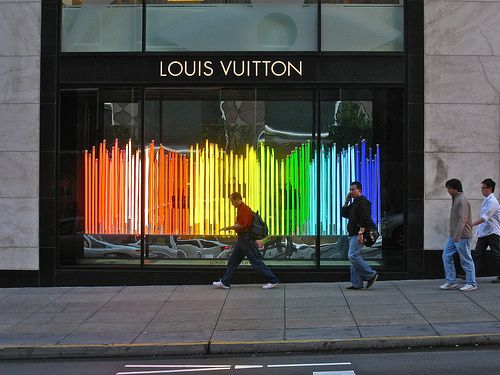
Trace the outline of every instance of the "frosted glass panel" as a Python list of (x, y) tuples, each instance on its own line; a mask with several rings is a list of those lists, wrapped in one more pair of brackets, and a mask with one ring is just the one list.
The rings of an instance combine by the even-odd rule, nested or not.
[(98, 0), (76, 1), (64, 0), (62, 10), (62, 26), (61, 35), (63, 52), (99, 52), (142, 51), (142, 1), (120, 1), (120, 5), (110, 0)]
[(404, 51), (403, 37), (404, 33), (403, 23), (404, 9), (402, 5), (396, 4), (322, 4), (322, 51)]
[(147, 31), (146, 42), (148, 51), (315, 51), (317, 47), (317, 5), (303, 0), (252, 0), (242, 3), (233, 1), (222, 4), (211, 2), (199, 4), (190, 4), (190, 2), (170, 2), (166, 4), (147, 4)]

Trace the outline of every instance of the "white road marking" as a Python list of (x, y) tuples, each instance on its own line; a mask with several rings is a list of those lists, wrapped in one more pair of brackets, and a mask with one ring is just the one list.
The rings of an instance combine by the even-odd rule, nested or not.
[(232, 366), (230, 365), (125, 365), (125, 367), (130, 368), (210, 368), (214, 367), (218, 368), (225, 367), (229, 368)]
[(350, 370), (348, 371), (335, 371), (317, 372), (313, 372), (313, 375), (356, 375), (354, 371)]
[(126, 372), (119, 372), (115, 374), (117, 375), (132, 375), (153, 374), (173, 373), (190, 372), (215, 371), (226, 370), (230, 370), (230, 367), (221, 367), (219, 368), (201, 368), (193, 369), (195, 368), (186, 369), (170, 370), (148, 371)]
[(270, 368), (283, 367), (304, 367), (323, 366), (336, 366), (351, 365), (351, 362), (343, 362), (339, 363), (319, 363), (299, 364), (287, 364), (271, 365), (266, 366)]
[(235, 369), (249, 369), (258, 368), (262, 368), (265, 366), (261, 365), (235, 365)]

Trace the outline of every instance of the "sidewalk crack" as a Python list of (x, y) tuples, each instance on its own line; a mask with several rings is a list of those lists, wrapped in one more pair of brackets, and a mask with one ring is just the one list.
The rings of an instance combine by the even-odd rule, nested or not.
[(425, 316), (404, 293), (398, 286), (394, 281), (392, 283), (398, 290), (409, 303), (422, 317), (432, 329), (436, 334), (437, 336), (441, 336), (437, 331), (433, 325)]
[(175, 287), (170, 293), (163, 303), (157, 310), (153, 317), (150, 320), (145, 326), (143, 330), (131, 341), (131, 343), (135, 343), (135, 342), (139, 336), (143, 333), (145, 328), (155, 319), (159, 312), (165, 305), (169, 300), (179, 286), (180, 285), (176, 285)]
[(212, 339), (219, 321), (220, 319), (225, 306), (225, 304), (229, 295), (232, 291), (231, 287), (227, 292), (225, 298), (218, 316), (217, 317), (214, 327), (210, 336), (208, 340), (207, 347), (207, 353), (205, 354), (210, 354), (210, 350)]
[(67, 291), (61, 294), (60, 296), (53, 300), (40, 307), (40, 308), (34, 311), (26, 317), (17, 323), (12, 326), (22, 323), (27, 319), (31, 317), (35, 314), (49, 305), (55, 302), (64, 296), (68, 293), (74, 288), (72, 287), (70, 287)]
[(126, 287), (124, 285), (119, 291), (118, 293), (111, 297), (98, 309), (95, 312), (82, 322), (75, 328), (67, 334), (60, 340), (56, 343), (59, 344), (72, 334), (79, 328), (84, 324), (98, 312), (105, 306), (114, 298), (123, 291)]
[(356, 325), (358, 332), (360, 338), (363, 338), (359, 325), (352, 310), (348, 300), (345, 295), (344, 290), (342, 287), (342, 283), (339, 282), (338, 285), (343, 296), (345, 300), (350, 312), (353, 319)]
[(461, 293), (464, 294), (466, 298), (467, 298), (471, 301), (476, 305), (479, 307), (489, 315), (493, 317), (495, 320), (500, 321), (500, 319), (496, 317), (496, 316), (492, 314), (485, 308), (477, 303), (476, 301), (469, 297), (469, 296), (466, 291), (465, 293)]

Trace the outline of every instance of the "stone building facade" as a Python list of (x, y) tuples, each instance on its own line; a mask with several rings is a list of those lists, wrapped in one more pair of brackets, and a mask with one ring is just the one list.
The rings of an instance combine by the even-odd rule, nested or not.
[(39, 202), (39, 162), (40, 142), (39, 138), (40, 90), (41, 18), (41, 1), (10, 1), (1, 0), (0, 6), (0, 179), (0, 270), (27, 270), (31, 271), (39, 269), (39, 229), (38, 224)]
[[(482, 198), (479, 187), (482, 179), (489, 176), (500, 183), (500, 1), (459, 1), (424, 0), (424, 182), (424, 194), (423, 249), (436, 255), (432, 261), (439, 262), (439, 253), (447, 236), (450, 199), (443, 185), (448, 178), (459, 178), (463, 182), (465, 194), (471, 199), (474, 217), (478, 214)], [(39, 210), (55, 210), (55, 202), (45, 198), (39, 187), (39, 179), (53, 178), (56, 166), (55, 147), (40, 143), (40, 109), (44, 106), (55, 112), (55, 98), (40, 96), (40, 82), (54, 77), (40, 77), (41, 63), (52, 64), (55, 60), (43, 54), (41, 36), (42, 0), (0, 0), (0, 267), (0, 271), (38, 271), (42, 266), (38, 257), (44, 246), (39, 241)], [(45, 170), (40, 170), (40, 156), (44, 152), (54, 159), (54, 164)], [(57, 7), (59, 2), (47, 0), (51, 7)], [(439, 263), (422, 269), (439, 269)]]
[(498, 182), (500, 178), (500, 1), (445, 1), (425, 0), (424, 5), (425, 19), (425, 70), (424, 96), (425, 106), (425, 193), (424, 216), (424, 250), (440, 250), (445, 242), (449, 223), (450, 198), (444, 186), (448, 179), (457, 178), (462, 181), (465, 194), (471, 199), (473, 215), (477, 216), (483, 198), (480, 191), (480, 182), (488, 176)]

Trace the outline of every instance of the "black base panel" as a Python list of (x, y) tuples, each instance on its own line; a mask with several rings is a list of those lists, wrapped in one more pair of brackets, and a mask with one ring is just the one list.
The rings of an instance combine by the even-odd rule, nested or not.
[[(103, 270), (76, 269), (72, 270), (56, 270), (56, 286), (101, 286), (124, 285), (200, 285), (204, 284), (209, 285), (214, 281), (219, 280), (223, 273), (223, 269), (217, 270), (171, 270), (167, 269), (161, 270)], [(320, 272), (279, 270), (274, 270), (281, 282), (292, 283), (325, 282), (349, 281), (349, 276), (348, 272), (330, 271)], [(232, 284), (244, 284), (265, 283), (263, 277), (254, 270), (238, 270), (233, 277)], [(380, 280), (398, 280), (407, 278), (407, 274), (402, 272), (381, 272)]]
[[(423, 278), (429, 279), (438, 278), (444, 278), (444, 274), (442, 258), (443, 250), (428, 250), (423, 252), (423, 259), (424, 265)], [(481, 266), (480, 270), (476, 274), (476, 276), (481, 277), (498, 276), (495, 267), (495, 262), (491, 251), (486, 251), (481, 261)], [(458, 265), (458, 259), (455, 260), (456, 265)]]
[(4, 288), (13, 287), (34, 287), (39, 286), (39, 271), (32, 271), (10, 270), (0, 270), (0, 287)]

